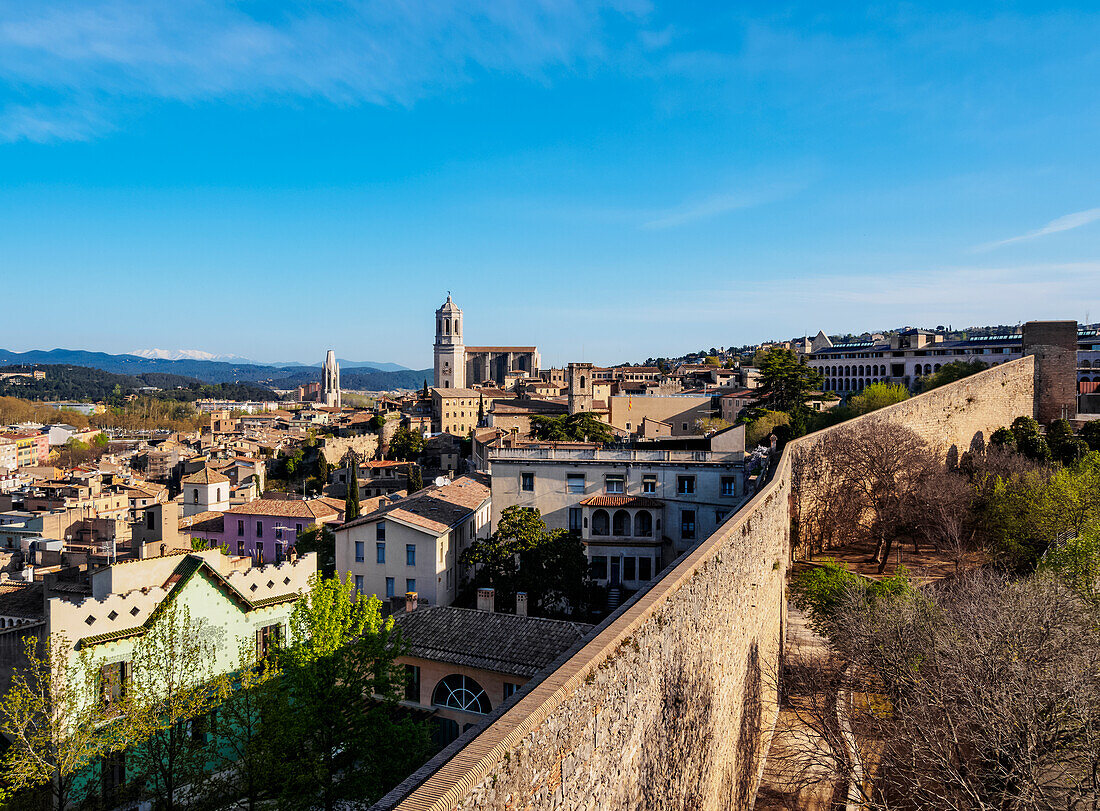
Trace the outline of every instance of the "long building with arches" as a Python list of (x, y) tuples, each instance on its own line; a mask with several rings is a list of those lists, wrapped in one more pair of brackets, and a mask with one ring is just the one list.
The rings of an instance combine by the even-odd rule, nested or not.
[[(812, 351), (807, 360), (809, 366), (821, 372), (824, 378), (824, 389), (842, 394), (859, 391), (875, 382), (896, 383), (914, 389), (920, 379), (939, 371), (944, 365), (957, 361), (981, 361), (991, 368), (1024, 356), (1021, 333), (976, 337), (959, 340), (945, 340), (942, 334), (927, 330), (913, 329), (898, 333), (882, 340), (869, 340), (834, 344)], [(1078, 328), (1078, 383), (1083, 384), (1100, 380), (1100, 334), (1094, 328)]]

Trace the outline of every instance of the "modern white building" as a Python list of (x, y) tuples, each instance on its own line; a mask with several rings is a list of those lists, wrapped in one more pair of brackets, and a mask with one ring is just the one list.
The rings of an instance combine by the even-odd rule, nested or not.
[(483, 474), (471, 474), (444, 485), (433, 485), (343, 525), (335, 530), (337, 571), (343, 579), (351, 572), (358, 591), (388, 599), (411, 592), (417, 593), (419, 600), (430, 605), (450, 605), (455, 599), (459, 583), (459, 555), (473, 540), (487, 536), (491, 514), (489, 481)]

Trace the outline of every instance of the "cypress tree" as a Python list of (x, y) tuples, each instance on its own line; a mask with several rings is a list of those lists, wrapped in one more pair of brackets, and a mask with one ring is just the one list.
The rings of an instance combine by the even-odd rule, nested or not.
[(350, 521), (360, 516), (360, 505), (357, 476), (358, 464), (356, 455), (353, 453), (349, 453), (348, 466), (348, 475), (347, 492), (345, 502), (345, 522)]
[(424, 487), (421, 469), (418, 465), (414, 464), (410, 466), (407, 478), (407, 491), (410, 496)]

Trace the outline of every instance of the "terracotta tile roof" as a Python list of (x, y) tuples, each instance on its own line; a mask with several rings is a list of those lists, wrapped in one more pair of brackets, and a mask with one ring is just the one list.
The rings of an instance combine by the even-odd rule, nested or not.
[(527, 677), (532, 677), (588, 635), (594, 626), (588, 624), (452, 607), (431, 607), (395, 615), (394, 620), (409, 645), (408, 656)]
[(189, 516), (179, 518), (179, 529), (197, 532), (220, 533), (224, 531), (224, 522), (223, 513), (215, 511), (205, 511)]
[(386, 505), (341, 526), (338, 531), (386, 517), (401, 521), (440, 534), (463, 520), (490, 497), (489, 478), (482, 474), (468, 474), (444, 486), (430, 486), (392, 504)]
[(581, 506), (602, 507), (636, 507), (657, 508), (662, 507), (664, 503), (657, 499), (641, 496), (617, 495), (593, 495), (579, 502)]
[(228, 483), (229, 479), (222, 474), (208, 467), (205, 467), (200, 470), (182, 479), (180, 484), (205, 484)]
[(0, 585), (0, 615), (28, 619), (35, 619), (44, 617), (44, 604), (43, 591), (44, 587), (42, 583), (28, 583), (28, 584), (5, 582)]
[(298, 518), (332, 518), (336, 516), (337, 510), (320, 498), (309, 501), (273, 499), (259, 499), (251, 502), (233, 507), (226, 511), (227, 514), (235, 514)]

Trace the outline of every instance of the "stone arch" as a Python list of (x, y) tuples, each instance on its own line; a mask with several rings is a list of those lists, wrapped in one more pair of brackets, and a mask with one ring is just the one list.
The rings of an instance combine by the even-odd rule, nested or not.
[(634, 536), (639, 537), (648, 537), (652, 536), (652, 516), (648, 510), (639, 510), (634, 517)]
[(617, 510), (612, 517), (612, 534), (615, 536), (630, 536), (631, 524), (630, 514), (625, 510)]
[(598, 509), (592, 513), (592, 530), (591, 534), (595, 536), (606, 536), (610, 534), (610, 519), (606, 510)]

